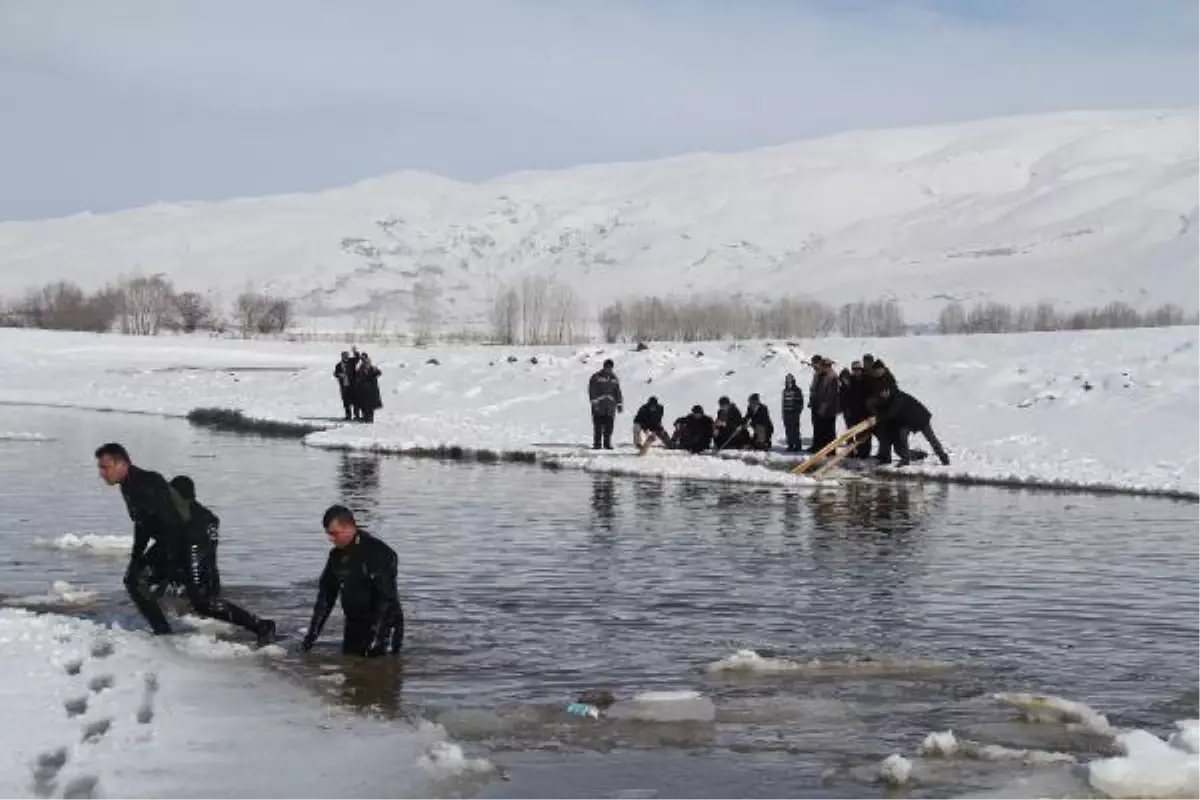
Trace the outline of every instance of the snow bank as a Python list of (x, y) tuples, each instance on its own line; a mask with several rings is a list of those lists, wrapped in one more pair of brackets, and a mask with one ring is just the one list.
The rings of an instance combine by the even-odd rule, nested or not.
[[(616, 441), (628, 445), (633, 412), (652, 393), (666, 405), (666, 424), (698, 402), (712, 413), (721, 394), (742, 404), (751, 392), (761, 392), (781, 432), (778, 401), (785, 374), (794, 373), (806, 389), (810, 374), (803, 365), (815, 351), (845, 363), (868, 351), (889, 362), (901, 385), (932, 409), (934, 427), (952, 455), (949, 469), (927, 462), (889, 473), (940, 479), (1162, 493), (1200, 498), (1200, 460), (1191, 444), (1200, 438), (1200, 369), (1197, 327), (1140, 330), (885, 339), (822, 339), (785, 344), (760, 342), (654, 346), (640, 353), (620, 347), (504, 348), (490, 347), (368, 348), (382, 371), (383, 408), (374, 425), (344, 424), (332, 370), (338, 347), (186, 337), (143, 338), (0, 329), (0, 401), (186, 416), (196, 409), (225, 409), (227, 419), (274, 422), (300, 429), (323, 428), (304, 437), (309, 446), (464, 457), (535, 459), (591, 470), (716, 479), (802, 487), (805, 483), (782, 473), (796, 458), (772, 453), (759, 468), (735, 458), (694, 457), (654, 450), (644, 458), (592, 453), (586, 381), (606, 357), (614, 358), (626, 398), (626, 412), (617, 419)], [(812, 435), (807, 416), (802, 431)]]
[(16, 606), (27, 608), (48, 608), (85, 607), (91, 604), (98, 596), (97, 592), (78, 588), (66, 581), (55, 580), (46, 594), (36, 595), (29, 595), (4, 598), (3, 605)]
[[(0, 727), (0, 796), (230, 797), (235, 796), (427, 796), (433, 781), (475, 781), (492, 772), (487, 761), (467, 757), (437, 726), (361, 717), (328, 705), (258, 666), (248, 647), (233, 654), (199, 634), (156, 639), (144, 633), (109, 630), (77, 619), (0, 608), (0, 702), (6, 723)], [(304, 753), (305, 769), (295, 770), (296, 753)], [(194, 658), (208, 647), (210, 659)]]

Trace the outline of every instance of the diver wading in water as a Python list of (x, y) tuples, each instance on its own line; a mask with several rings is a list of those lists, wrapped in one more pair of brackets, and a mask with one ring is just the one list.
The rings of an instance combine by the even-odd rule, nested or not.
[(404, 618), (397, 587), (397, 555), (391, 547), (358, 526), (352, 512), (344, 506), (334, 504), (324, 513), (322, 524), (333, 547), (320, 578), (318, 594), (307, 633), (301, 644), (302, 650), (310, 650), (321, 632), (340, 595), (344, 616), (343, 653), (362, 656), (396, 655), (401, 649), (404, 630)]

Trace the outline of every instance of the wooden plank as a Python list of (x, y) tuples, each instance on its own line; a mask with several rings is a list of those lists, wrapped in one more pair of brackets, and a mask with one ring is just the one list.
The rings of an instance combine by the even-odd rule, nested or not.
[(793, 474), (804, 474), (823, 458), (831, 453), (841, 444), (863, 432), (870, 430), (875, 425), (875, 417), (869, 417), (846, 431), (793, 469)]

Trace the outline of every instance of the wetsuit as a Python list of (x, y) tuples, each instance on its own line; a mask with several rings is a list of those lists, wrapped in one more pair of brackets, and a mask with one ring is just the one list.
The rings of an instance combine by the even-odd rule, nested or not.
[(130, 465), (126, 477), (120, 484), (120, 490), (134, 527), (134, 540), (129, 564), (124, 577), (124, 584), (131, 599), (156, 634), (170, 634), (170, 627), (151, 587), (151, 582), (161, 582), (163, 586), (176, 574), (175, 569), (181, 564), (185, 535), (185, 524), (173, 499), (168, 484), (161, 474)]
[(193, 609), (199, 616), (216, 619), (250, 630), (262, 640), (273, 633), (275, 626), (222, 597), (219, 573), (216, 560), (216, 548), (219, 538), (219, 518), (199, 502), (183, 500), (177, 496), (177, 501), (186, 504), (189, 517), (186, 527), (185, 547), (183, 555), (185, 592)]
[(404, 619), (397, 588), (397, 555), (387, 544), (359, 528), (353, 541), (344, 548), (333, 548), (320, 579), (318, 594), (308, 631), (302, 645), (304, 650), (310, 649), (323, 628), (339, 596), (345, 616), (343, 643), (343, 653), (364, 656), (374, 656), (399, 653), (404, 631)]

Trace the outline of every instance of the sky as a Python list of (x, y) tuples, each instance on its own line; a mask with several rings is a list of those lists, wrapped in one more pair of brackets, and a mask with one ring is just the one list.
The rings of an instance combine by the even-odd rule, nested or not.
[(0, 219), (31, 219), (187, 200), (211, 200), (330, 188), (408, 168), (479, 181), (509, 172), (709, 151), (734, 151), (855, 129), (943, 123), (1003, 115), (1082, 109), (1192, 107), (1198, 105), (1198, 4), (1195, 0), (551, 0), (255, 0), (0, 0)]

